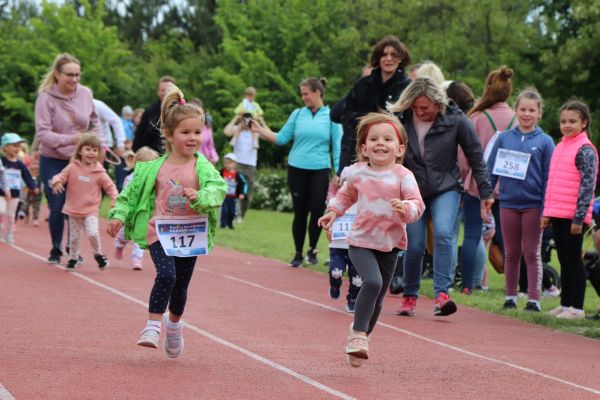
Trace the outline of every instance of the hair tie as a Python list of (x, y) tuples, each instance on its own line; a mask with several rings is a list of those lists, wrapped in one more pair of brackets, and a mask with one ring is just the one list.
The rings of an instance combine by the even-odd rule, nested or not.
[(184, 98), (182, 97), (181, 99), (180, 97), (179, 104), (182, 105), (186, 104), (186, 102)]

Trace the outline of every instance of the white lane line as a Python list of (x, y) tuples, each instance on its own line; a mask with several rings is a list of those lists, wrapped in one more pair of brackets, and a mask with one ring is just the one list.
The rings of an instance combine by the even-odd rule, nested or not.
[[(274, 369), (284, 373), (304, 383), (314, 387), (340, 399), (349, 400), (354, 400), (354, 397), (329, 387), (323, 384), (284, 366), (250, 351), (233, 343), (212, 334), (190, 323), (184, 322), (184, 325), (189, 329), (213, 341), (245, 355)], [(125, 293), (77, 272), (70, 272), (70, 274), (79, 278), (91, 284), (106, 290), (114, 294), (148, 309), (148, 304)], [(10, 245), (15, 249), (24, 253), (32, 257), (45, 262), (46, 259), (34, 253), (15, 245)], [(1, 397), (2, 392), (0, 389), (0, 400), (14, 400), (14, 398), (7, 392), (10, 397), (5, 398)], [(56, 264), (52, 265), (58, 268), (64, 270), (63, 266)]]
[[(378, 325), (389, 329), (423, 341), (443, 347), (450, 350), (511, 368), (566, 385), (598, 395), (600, 395), (600, 390), (581, 385), (570, 381), (540, 372), (530, 368), (524, 367), (514, 363), (504, 361), (467, 350), (456, 346), (423, 336), (413, 332), (384, 323), (378, 321)], [(352, 315), (337, 308), (336, 308), (297, 296), (290, 293), (266, 287), (257, 283), (241, 279), (230, 275), (222, 274), (199, 267), (200, 270), (238, 282), (243, 284), (274, 293), (299, 301), (348, 316)]]
[(0, 383), (0, 400), (15, 400), (15, 399), (9, 391)]

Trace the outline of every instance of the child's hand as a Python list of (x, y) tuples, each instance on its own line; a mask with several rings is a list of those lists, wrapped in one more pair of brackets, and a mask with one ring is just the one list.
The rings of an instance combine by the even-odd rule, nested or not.
[(240, 194), (239, 197), (240, 200), (244, 200), (245, 199), (245, 195), (244, 194)]
[(107, 227), (107, 232), (110, 236), (114, 238), (123, 225), (121, 221), (117, 219), (112, 219), (109, 223)]
[(549, 225), (550, 219), (547, 217), (541, 217), (540, 220), (540, 228), (543, 229), (547, 228)]
[(197, 199), (197, 193), (195, 189), (191, 188), (184, 188), (183, 191), (183, 196), (185, 196), (188, 200), (190, 203), (196, 201)]
[(115, 207), (116, 202), (116, 198), (112, 198), (110, 203), (110, 207), (113, 208)]
[(35, 193), (33, 194), (37, 194), (36, 195), (41, 193), (41, 191), (39, 187), (36, 187), (33, 192)]
[(489, 217), (494, 200), (495, 199), (491, 198), (489, 199), (481, 200), (481, 203), (480, 212), (482, 220), (486, 223), (490, 223), (490, 219)]
[(572, 222), (571, 226), (570, 231), (572, 235), (578, 235), (582, 233), (582, 225), (573, 224)]
[(65, 189), (63, 184), (59, 181), (58, 181), (54, 183), (52, 187), (52, 192), (55, 194), (63, 193)]
[(400, 199), (396, 198), (395, 198), (390, 201), (390, 202), (393, 208), (399, 215), (402, 219), (406, 217), (407, 216), (407, 212), (406, 208), (404, 204)]
[(318, 221), (318, 225), (322, 227), (327, 231), (330, 229), (337, 215), (334, 211), (328, 211), (328, 212), (321, 217), (320, 217)]

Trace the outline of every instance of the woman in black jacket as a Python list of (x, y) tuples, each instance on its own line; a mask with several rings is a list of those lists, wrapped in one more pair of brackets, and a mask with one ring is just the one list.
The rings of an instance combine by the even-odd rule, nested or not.
[(410, 55), (405, 45), (395, 36), (389, 35), (383, 38), (374, 46), (370, 58), (370, 64), (373, 68), (370, 74), (363, 77), (356, 82), (345, 98), (332, 109), (331, 117), (333, 122), (344, 123), (344, 134), (342, 139), (339, 170), (337, 172), (338, 177), (344, 167), (353, 163), (356, 155), (356, 128), (359, 118), (370, 112), (377, 112), (396, 102), (405, 88), (409, 85), (410, 81), (405, 75), (403, 68), (411, 64)]
[(427, 209), (419, 221), (407, 225), (408, 247), (404, 257), (404, 296), (397, 314), (409, 316), (414, 314), (420, 285), (421, 269), (425, 247), (428, 218), (432, 217), (434, 233), (433, 278), (435, 292), (434, 315), (439, 316), (450, 315), (456, 311), (456, 305), (448, 298), (448, 290), (453, 283), (452, 268), (453, 229), (463, 188), (457, 161), (457, 150), (460, 145), (467, 159), (480, 193), (482, 213), (482, 219), (487, 220), (486, 212), (493, 203), (492, 194), (482, 148), (472, 124), (454, 103), (449, 103), (445, 91), (430, 78), (416, 78), (405, 90), (397, 103), (391, 107), (391, 111), (401, 113), (401, 120), (408, 133), (408, 144), (405, 157), (405, 166), (413, 172)]

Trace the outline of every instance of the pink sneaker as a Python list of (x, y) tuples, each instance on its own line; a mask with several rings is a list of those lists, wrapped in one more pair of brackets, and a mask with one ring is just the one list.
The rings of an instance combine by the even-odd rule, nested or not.
[(401, 306), (397, 309), (396, 314), (402, 316), (410, 316), (415, 315), (416, 309), (416, 305), (417, 299), (414, 297), (403, 297), (402, 300)]
[(457, 308), (456, 304), (452, 301), (446, 293), (442, 292), (435, 298), (434, 304), (434, 316), (447, 316), (452, 314), (456, 312)]
[(119, 260), (121, 260), (123, 258), (124, 248), (122, 247), (115, 247), (115, 258)]
[(368, 359), (368, 338), (366, 334), (357, 333), (353, 329), (353, 323), (351, 323), (349, 329), (348, 344), (345, 349), (346, 357), (347, 362), (353, 367), (360, 367), (364, 360)]

